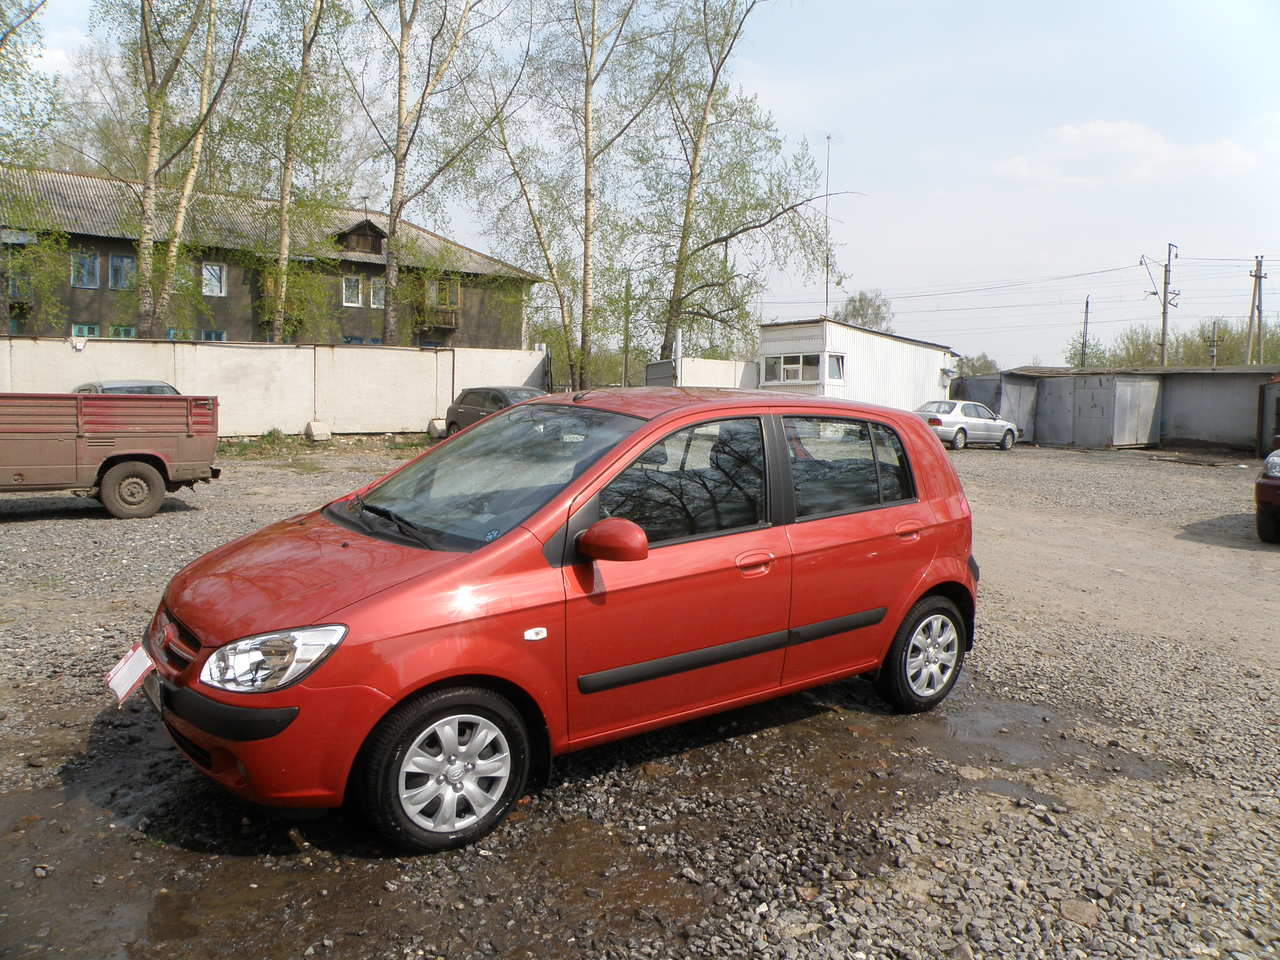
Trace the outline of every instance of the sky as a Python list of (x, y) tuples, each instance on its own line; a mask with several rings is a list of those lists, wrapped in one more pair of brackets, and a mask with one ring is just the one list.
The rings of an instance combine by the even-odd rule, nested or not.
[[(1085, 296), (1090, 296), (1090, 332), (1106, 342), (1131, 323), (1159, 321), (1160, 307), (1141, 257), (1158, 262), (1150, 269), (1158, 286), (1168, 243), (1177, 244), (1171, 287), (1182, 292), (1170, 316), (1174, 329), (1193, 328), (1203, 317), (1244, 317), (1249, 303), (1254, 255), (1267, 256), (1264, 306), (1269, 316), (1280, 310), (1280, 4), (1271, 0), (1079, 2), (1073, 4), (1012, 2), (768, 0), (750, 18), (734, 70), (737, 83), (760, 98), (791, 143), (805, 141), (824, 165), (829, 134), (831, 191), (830, 228), (843, 285), (826, 289), (822, 279), (777, 275), (757, 306), (766, 320), (816, 316), (859, 289), (879, 289), (893, 302), (896, 332), (949, 345), (964, 355), (986, 352), (1006, 367), (1037, 361), (1056, 365), (1082, 320)], [(87, 37), (88, 0), (50, 0), (44, 21), (47, 70), (64, 69)], [(455, 215), (449, 235), (483, 250), (485, 236)]]

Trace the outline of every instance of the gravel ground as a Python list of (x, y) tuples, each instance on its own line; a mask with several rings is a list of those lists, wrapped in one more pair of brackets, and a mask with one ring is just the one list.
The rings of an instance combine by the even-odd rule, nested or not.
[(854, 680), (563, 758), (551, 782), (478, 847), (433, 857), (400, 858), (341, 812), (299, 821), (241, 804), (215, 790), (176, 753), (140, 702), (115, 710), (101, 676), (146, 624), (165, 581), (184, 563), (215, 545), (351, 489), (407, 453), (344, 445), (278, 463), (228, 459), (222, 481), (172, 498), (151, 521), (114, 522), (95, 504), (63, 496), (0, 500), (0, 583), (0, 957), (491, 957), (1280, 957), (1280, 715), (1273, 638), (1258, 626), (1276, 623), (1280, 552), (1252, 538), (1251, 488), (1257, 461), (1206, 466), (1150, 459), (1150, 454), (967, 450), (953, 455), (974, 506), (977, 555), (984, 568), (977, 643), (954, 695), (928, 716), (891, 716), (864, 680)]

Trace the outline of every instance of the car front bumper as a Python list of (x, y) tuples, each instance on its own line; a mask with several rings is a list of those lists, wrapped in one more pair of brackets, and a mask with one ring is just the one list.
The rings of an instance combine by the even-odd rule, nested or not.
[(1255, 488), (1255, 501), (1258, 507), (1280, 508), (1280, 478), (1271, 478), (1263, 477), (1257, 481)]
[(262, 694), (236, 695), (236, 704), (218, 700), (187, 686), (179, 686), (154, 671), (143, 685), (148, 698), (156, 708), (173, 742), (198, 769), (227, 789), (251, 802), (285, 806), (332, 807), (343, 803), (348, 775), (365, 737), (390, 706), (389, 697), (363, 685), (313, 689), (298, 685), (272, 697), (275, 702), (288, 693), (291, 704), (249, 705)]

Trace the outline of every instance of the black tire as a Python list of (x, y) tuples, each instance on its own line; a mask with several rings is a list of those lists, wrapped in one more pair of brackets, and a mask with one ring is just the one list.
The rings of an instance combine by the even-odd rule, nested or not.
[(951, 449), (956, 450), (960, 450), (965, 448), (967, 443), (967, 433), (962, 427), (956, 430), (950, 443)]
[(457, 423), (452, 422), (448, 424), (446, 431), (446, 436), (452, 436), (460, 431)]
[[(466, 846), (495, 829), (525, 790), (529, 771), (530, 746), (525, 723), (516, 708), (503, 696), (480, 687), (457, 687), (426, 694), (397, 707), (374, 731), (366, 748), (356, 784), (361, 804), (374, 827), (393, 845), (413, 852), (432, 852)], [(465, 750), (483, 723), (491, 724), (505, 741), (509, 770), (505, 781), (468, 772), (475, 764), (468, 765)], [(424, 758), (435, 762), (432, 752), (439, 747), (443, 772), (438, 776), (424, 772), (404, 772), (406, 790), (426, 792), (439, 785), (412, 817), (400, 799), (401, 769), (409, 750), (416, 748)], [(471, 732), (466, 740), (456, 737), (457, 761), (447, 761), (447, 745), (432, 728), (451, 717), (459, 718), (456, 733)], [(476, 754), (476, 762), (501, 762), (497, 736)], [(457, 828), (430, 829), (419, 820), (435, 819), (438, 814)], [(480, 815), (469, 799), (476, 795), (494, 804)], [(453, 805), (442, 815), (447, 800)]]
[(1011, 430), (1007, 430), (1002, 437), (999, 445), (1000, 449), (1006, 451), (1010, 450), (1014, 447), (1016, 440), (1015, 433)]
[(136, 461), (125, 461), (110, 468), (103, 477), (99, 490), (99, 498), (108, 511), (115, 517), (125, 519), (150, 517), (158, 511), (166, 492), (164, 479), (156, 469), (147, 463)]
[[(953, 687), (962, 667), (968, 642), (968, 636), (965, 621), (954, 604), (944, 596), (927, 596), (916, 603), (908, 613), (898, 630), (893, 643), (875, 678), (876, 687), (881, 696), (899, 712), (912, 713), (927, 711), (942, 701)], [(954, 661), (950, 670), (932, 690), (922, 691), (917, 688), (928, 685), (917, 678), (914, 684), (908, 664), (909, 652), (917, 632), (925, 623), (939, 616), (949, 622), (954, 640)]]
[(1257, 534), (1260, 540), (1267, 543), (1280, 543), (1280, 509), (1258, 506), (1256, 516), (1256, 526)]

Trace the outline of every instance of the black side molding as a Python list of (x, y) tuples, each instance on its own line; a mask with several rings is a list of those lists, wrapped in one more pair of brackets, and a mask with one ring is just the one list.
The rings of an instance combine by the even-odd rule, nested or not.
[(771, 651), (878, 624), (883, 620), (888, 608), (882, 607), (842, 617), (781, 631), (597, 672), (580, 676), (577, 682), (579, 691), (584, 694), (592, 694)]
[(241, 742), (265, 739), (277, 735), (289, 726), (299, 712), (297, 707), (263, 708), (232, 706), (215, 701), (185, 687), (176, 687), (162, 680), (160, 687), (162, 714), (171, 713), (201, 730), (222, 739)]
[(980, 571), (978, 563), (971, 554), (968, 558), (968, 566), (975, 582), (980, 581)]

